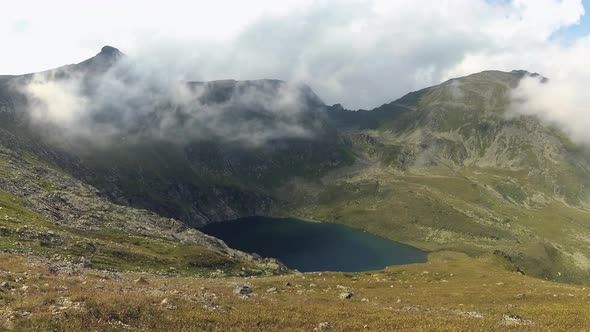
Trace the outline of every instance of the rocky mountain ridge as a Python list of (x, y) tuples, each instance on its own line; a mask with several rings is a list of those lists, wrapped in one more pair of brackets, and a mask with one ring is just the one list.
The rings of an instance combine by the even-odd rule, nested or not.
[[(285, 215), (349, 225), (429, 250), (455, 250), (476, 256), (501, 250), (526, 274), (563, 281), (585, 282), (590, 268), (590, 234), (589, 211), (590, 159), (586, 148), (573, 143), (557, 128), (545, 125), (538, 118), (511, 115), (511, 92), (523, 77), (533, 75), (523, 71), (485, 71), (415, 92), (370, 111), (347, 111), (338, 105), (327, 107), (309, 87), (274, 80), (195, 82), (183, 84), (189, 103), (173, 102), (163, 91), (154, 94), (167, 97), (152, 105), (136, 98), (121, 101), (127, 108), (109, 102), (106, 108), (93, 108), (89, 118), (100, 128), (117, 128), (108, 139), (116, 139), (117, 144), (100, 144), (87, 136), (74, 140), (47, 140), (44, 132), (30, 123), (26, 113), (30, 97), (15, 88), (15, 82), (31, 80), (32, 76), (0, 78), (0, 143), (8, 151), (2, 160), (9, 160), (14, 153), (19, 156), (16, 163), (3, 161), (9, 175), (18, 171), (18, 164), (28, 160), (76, 180), (62, 181), (32, 167), (25, 176), (40, 183), (50, 199), (42, 198), (52, 212), (64, 197), (53, 189), (61, 183), (69, 184), (63, 190), (85, 185), (102, 202), (94, 207), (98, 210), (130, 206), (178, 220), (191, 227), (253, 215)], [(117, 65), (125, 56), (107, 47), (93, 59), (54, 70), (50, 80), (71, 80), (67, 73), (75, 72), (85, 88), (81, 97), (101, 96), (101, 89), (109, 87), (111, 78), (132, 74), (130, 80), (144, 88), (163, 87), (132, 71), (122, 71)], [(92, 226), (96, 221), (78, 213), (58, 214), (54, 219)], [(3, 181), (5, 190), (34, 203), (34, 196), (20, 194), (21, 183)], [(145, 216), (131, 218), (128, 228), (138, 232), (144, 223), (159, 223)], [(236, 128), (252, 133), (264, 133), (259, 141), (251, 141)], [(153, 135), (164, 123), (173, 123), (163, 135)], [(121, 113), (128, 109), (146, 109), (144, 113)], [(76, 202), (77, 189), (64, 199)], [(135, 121), (121, 123), (127, 114)], [(153, 231), (152, 225), (140, 234), (146, 235)], [(121, 230), (127, 227), (124, 220), (118, 221)]]

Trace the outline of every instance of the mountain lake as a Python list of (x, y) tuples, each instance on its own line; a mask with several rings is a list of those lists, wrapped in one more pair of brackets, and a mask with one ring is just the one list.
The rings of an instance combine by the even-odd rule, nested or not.
[(270, 257), (278, 259), (289, 268), (298, 270), (302, 272), (324, 271), (356, 272), (382, 269), (388, 266), (425, 262), (427, 253), (413, 247), (370, 234), (366, 232), (338, 224), (310, 222), (294, 219), (284, 219), (261, 217), (250, 217), (231, 221), (213, 223), (200, 229), (204, 233), (222, 239), (229, 247), (250, 253), (255, 253), (263, 257)]

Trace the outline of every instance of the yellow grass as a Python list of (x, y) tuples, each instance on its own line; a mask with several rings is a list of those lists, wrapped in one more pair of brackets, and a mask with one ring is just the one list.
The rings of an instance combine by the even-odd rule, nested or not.
[[(311, 273), (269, 277), (209, 279), (126, 273), (114, 275), (96, 270), (84, 270), (80, 275), (50, 274), (45, 259), (0, 253), (0, 282), (6, 281), (15, 289), (0, 291), (0, 329), (52, 331), (116, 331), (120, 330), (143, 331), (311, 331), (322, 322), (330, 322), (333, 331), (475, 331), (512, 330), (541, 331), (586, 331), (590, 329), (590, 288), (555, 283), (520, 275), (506, 269), (498, 258), (490, 256), (474, 259), (458, 253), (444, 252), (431, 255), (429, 263), (392, 267), (383, 271), (356, 273)], [(509, 328), (500, 324), (504, 313), (512, 313), (533, 321), (535, 325)], [(245, 299), (234, 293), (235, 286), (250, 284), (255, 292)], [(339, 293), (350, 291), (355, 295), (349, 300), (339, 299)], [(278, 288), (276, 293), (265, 292), (272, 287)], [(142, 276), (147, 282), (134, 282)], [(518, 294), (524, 294), (524, 299), (517, 299)]]

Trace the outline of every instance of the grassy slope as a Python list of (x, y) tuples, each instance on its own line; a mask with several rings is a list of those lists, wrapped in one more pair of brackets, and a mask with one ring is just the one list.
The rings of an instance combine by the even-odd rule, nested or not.
[(94, 268), (128, 271), (168, 272), (172, 269), (184, 275), (201, 275), (218, 274), (218, 270), (231, 275), (250, 275), (268, 272), (266, 262), (232, 250), (199, 232), (188, 228), (177, 221), (160, 217), (147, 211), (119, 206), (97, 196), (95, 189), (69, 176), (56, 167), (38, 159), (27, 152), (16, 149), (9, 149), (0, 145), (0, 250), (10, 252), (29, 253), (46, 257), (54, 257), (61, 265), (77, 267), (81, 262), (91, 263)]
[[(348, 132), (358, 159), (356, 166), (334, 172), (317, 183), (293, 183), (283, 192), (295, 216), (346, 224), (429, 250), (455, 250), (475, 255), (500, 250), (508, 252), (526, 273), (544, 278), (569, 282), (588, 283), (590, 279), (590, 213), (588, 209), (590, 181), (590, 158), (586, 149), (573, 143), (555, 128), (544, 126), (534, 118), (511, 118), (507, 116), (510, 105), (510, 89), (516, 85), (521, 73), (483, 72), (413, 93), (395, 102), (378, 108), (380, 120), (367, 130)], [(353, 112), (360, 122), (366, 116), (363, 112)]]
[(218, 269), (224, 269), (230, 271), (237, 271), (245, 265), (239, 261), (215, 251), (204, 247), (187, 245), (155, 237), (151, 238), (146, 237), (141, 234), (125, 233), (115, 230), (83, 231), (53, 224), (49, 222), (46, 218), (23, 207), (24, 203), (21, 199), (3, 191), (0, 191), (0, 245), (0, 250), (30, 252), (47, 257), (59, 256), (73, 262), (77, 262), (82, 256), (90, 260), (95, 268), (135, 271), (167, 271), (172, 267), (184, 273), (198, 275), (207, 274)]
[[(503, 312), (512, 311), (535, 321), (537, 329), (581, 329), (587, 325), (587, 292), (578, 287), (554, 284), (508, 272), (504, 263), (485, 255), (500, 249), (511, 255), (515, 263), (528, 274), (568, 282), (588, 283), (590, 248), (589, 212), (570, 204), (583, 198), (584, 191), (573, 190), (584, 171), (583, 166), (575, 173), (567, 162), (552, 168), (552, 178), (559, 186), (551, 187), (537, 177), (528, 177), (527, 170), (499, 169), (472, 162), (475, 155), (485, 159), (485, 152), (473, 150), (473, 146), (487, 148), (493, 145), (486, 135), (476, 136), (465, 144), (455, 141), (456, 136), (470, 137), (472, 132), (493, 132), (494, 128), (479, 124), (480, 113), (453, 113), (442, 107), (443, 116), (437, 117), (422, 109), (414, 118), (408, 110), (379, 131), (382, 146), (371, 151), (368, 146), (356, 147), (361, 167), (334, 171), (319, 183), (306, 183), (303, 197), (290, 193), (293, 214), (307, 218), (343, 223), (432, 251), (457, 250), (480, 258), (476, 259), (444, 253), (434, 254), (428, 264), (399, 267), (369, 274), (310, 274), (248, 280), (256, 286), (258, 295), (245, 301), (230, 294), (234, 283), (243, 283), (244, 279), (204, 280), (149, 276), (150, 284), (144, 287), (130, 283), (136, 275), (124, 273), (122, 281), (99, 277), (102, 272), (88, 271), (65, 278), (47, 273), (43, 259), (2, 255), (3, 277), (20, 288), (25, 283), (30, 289), (0, 293), (5, 305), (0, 313), (19, 329), (59, 329), (118, 328), (114, 324), (127, 324), (135, 328), (237, 330), (268, 329), (311, 329), (322, 321), (330, 321), (338, 329), (358, 330), (366, 324), (375, 330), (495, 329)], [(153, 230), (138, 231), (137, 224), (122, 233), (128, 219), (145, 218), (144, 213), (102, 203), (98, 204), (86, 186), (78, 183), (80, 191), (73, 190), (72, 181), (52, 165), (45, 165), (30, 155), (1, 150), (0, 177), (14, 189), (12, 194), (0, 190), (0, 248), (22, 252), (33, 251), (45, 258), (57, 254), (73, 262), (81, 256), (90, 258), (95, 267), (131, 271), (163, 272), (172, 267), (186, 275), (208, 275), (220, 267), (230, 273), (240, 273), (243, 267), (250, 274), (264, 272), (246, 262), (236, 260), (201, 246), (181, 244), (167, 236), (148, 236)], [(60, 198), (87, 199), (77, 204), (93, 203), (100, 228), (90, 230), (70, 227), (33, 211), (39, 196), (42, 203), (55, 194)], [(436, 161), (409, 168), (405, 158), (415, 158), (415, 150), (422, 142), (409, 138), (406, 142), (391, 136), (387, 131), (412, 130), (421, 125), (437, 131), (440, 150)], [(84, 311), (69, 311), (50, 323), (51, 305), (57, 305), (65, 299), (83, 303)], [(534, 146), (523, 144), (509, 153), (542, 170)], [(223, 310), (199, 311), (209, 301), (201, 286), (213, 289)], [(350, 286), (358, 295), (350, 301), (337, 300), (338, 284)], [(518, 293), (527, 293), (526, 300), (514, 307), (507, 307)], [(164, 311), (159, 303), (166, 297), (178, 308)], [(580, 150), (562, 142), (575, 162)], [(278, 295), (268, 295), (260, 291), (271, 286), (280, 287)], [(484, 318), (465, 318), (467, 311), (478, 311)], [(468, 94), (474, 106), (481, 102), (477, 94)], [(15, 197), (14, 193), (32, 191), (30, 197)], [(430, 94), (424, 103), (431, 105), (437, 94)], [(286, 288), (282, 286), (286, 280), (301, 287)], [(177, 175), (178, 169), (157, 167)], [(18, 274), (21, 281), (12, 280), (7, 274)], [(535, 192), (556, 194), (536, 198)], [(30, 310), (31, 318), (18, 318)], [(321, 287), (308, 287), (311, 281)], [(49, 168), (49, 173), (37, 172)]]
[[(119, 229), (80, 230), (52, 222), (42, 215), (31, 210), (31, 201), (2, 191), (0, 195), (1, 248), (23, 252), (34, 251), (38, 256), (0, 254), (0, 282), (7, 281), (14, 290), (0, 290), (0, 315), (2, 326), (16, 330), (220, 330), (310, 330), (327, 320), (338, 330), (358, 330), (367, 325), (370, 330), (489, 330), (502, 328), (500, 321), (503, 314), (511, 312), (536, 322), (532, 330), (556, 329), (581, 330), (588, 325), (588, 291), (580, 287), (551, 283), (517, 274), (510, 263), (488, 255), (475, 259), (460, 254), (444, 252), (431, 254), (429, 263), (391, 268), (384, 271), (348, 274), (336, 273), (289, 275), (277, 277), (201, 279), (194, 276), (209, 276), (220, 268), (229, 274), (240, 273), (243, 267), (253, 275), (258, 268), (202, 247), (181, 244), (160, 236), (147, 237), (145, 233), (123, 232)], [(447, 168), (440, 168), (436, 174), (388, 173), (377, 167), (371, 174), (364, 169), (354, 177), (347, 177), (349, 183), (328, 185), (319, 195), (326, 211), (319, 208), (307, 211), (314, 216), (358, 226), (361, 222), (370, 230), (433, 250), (450, 247), (479, 254), (499, 248), (509, 248), (520, 236), (516, 229), (528, 234), (523, 223), (511, 221), (512, 227), (506, 231), (505, 219), (483, 226), (461, 213), (448, 210), (449, 204), (461, 209), (488, 204), (507, 204), (503, 199), (484, 187), (485, 176), (478, 170), (458, 176)], [(50, 194), (73, 190), (64, 176), (52, 171), (37, 178), (28, 170), (44, 166), (30, 156), (14, 154), (1, 158), (3, 179)], [(61, 264), (47, 259), (55, 254), (74, 262), (81, 256), (89, 258), (95, 267), (129, 271), (115, 274), (78, 267), (66, 273), (49, 271), (48, 267)], [(232, 292), (236, 284), (252, 283), (256, 295), (242, 300)], [(343, 290), (338, 285), (347, 287), (356, 294), (350, 301), (337, 298)], [(133, 271), (169, 272), (174, 266), (179, 275), (134, 274)], [(278, 287), (278, 294), (266, 294), (266, 288)], [(140, 276), (147, 278), (148, 284), (132, 282)], [(80, 188), (76, 195), (87, 196), (88, 192)], [(524, 300), (516, 300), (516, 294), (526, 294)], [(334, 210), (343, 217), (335, 220)], [(513, 206), (514, 214), (522, 210)], [(23, 176), (31, 181), (20, 182)]]
[(469, 169), (457, 174), (445, 168), (428, 169), (426, 173), (417, 171), (400, 173), (377, 168), (370, 170), (370, 176), (366, 169), (354, 176), (349, 175), (323, 187), (314, 203), (299, 204), (292, 213), (303, 218), (342, 223), (431, 251), (454, 250), (476, 255), (502, 250), (508, 253), (526, 273), (548, 279), (580, 283), (588, 283), (590, 249), (588, 243), (590, 236), (590, 212), (573, 207), (561, 202), (553, 202), (537, 207), (522, 207), (503, 197), (493, 186), (498, 175), (477, 169)]
[[(249, 279), (216, 279), (174, 278), (151, 275), (126, 273), (114, 276), (91, 270), (85, 270), (74, 276), (48, 273), (44, 260), (0, 254), (0, 281), (7, 280), (14, 292), (0, 291), (0, 316), (5, 327), (9, 326), (16, 330), (46, 330), (69, 331), (73, 330), (246, 331), (311, 331), (321, 322), (331, 322), (334, 331), (356, 331), (365, 329), (373, 331), (427, 331), (504, 330), (501, 320), (504, 313), (513, 313), (533, 322), (534, 326), (520, 328), (529, 331), (563, 330), (580, 331), (590, 326), (590, 307), (586, 305), (590, 297), (590, 290), (581, 287), (558, 284), (520, 275), (506, 268), (506, 263), (496, 257), (486, 256), (475, 260), (459, 254), (443, 252), (431, 255), (429, 263), (394, 267), (382, 271), (359, 273), (311, 273)], [(244, 299), (233, 293), (236, 285), (250, 284), (255, 291), (250, 298)], [(338, 295), (347, 289), (355, 294), (351, 300), (341, 300)], [(140, 276), (148, 283), (132, 282)], [(265, 292), (272, 287), (278, 288), (276, 293)], [(522, 300), (516, 297), (524, 293)]]

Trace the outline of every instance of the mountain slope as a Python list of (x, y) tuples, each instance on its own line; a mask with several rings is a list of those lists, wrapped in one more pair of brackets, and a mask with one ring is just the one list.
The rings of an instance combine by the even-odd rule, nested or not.
[[(67, 270), (78, 269), (77, 265), (105, 269), (144, 271), (167, 271), (173, 269), (187, 275), (206, 275), (219, 269), (227, 273), (241, 274), (284, 273), (284, 267), (270, 260), (263, 260), (229, 248), (221, 241), (190, 228), (177, 220), (160, 217), (152, 212), (116, 205), (99, 196), (95, 188), (72, 177), (57, 165), (47, 161), (56, 158), (52, 151), (38, 144), (32, 152), (27, 142), (18, 141), (8, 132), (0, 129), (0, 219), (0, 251), (53, 257), (54, 264)], [(45, 155), (46, 159), (40, 159), (38, 155)]]
[[(117, 203), (151, 210), (164, 216), (177, 218), (192, 226), (200, 226), (211, 222), (267, 213), (274, 204), (272, 189), (294, 177), (315, 178), (341, 165), (350, 164), (352, 159), (339, 134), (324, 121), (322, 101), (307, 86), (291, 84), (277, 80), (193, 82), (182, 84), (173, 91), (158, 91), (168, 83), (141, 76), (134, 63), (128, 63), (124, 55), (114, 48), (106, 47), (95, 57), (78, 64), (61, 67), (41, 74), (7, 78), (0, 88), (3, 121), (0, 126), (35, 154), (38, 144), (53, 152), (49, 156), (36, 154), (42, 160), (50, 161), (75, 177), (96, 187), (102, 195)], [(56, 122), (37, 117), (32, 110), (39, 102), (26, 88), (38, 81), (61, 90), (76, 90), (75, 99), (84, 101), (89, 110), (80, 121), (68, 126), (60, 115)], [(105, 91), (120, 85), (131, 90), (137, 86), (138, 93), (127, 100), (111, 100), (96, 107), (90, 106), (107, 98)], [(51, 105), (41, 105), (43, 115), (51, 112)]]
[(346, 111), (337, 106), (329, 110), (332, 123), (347, 132), (358, 159), (355, 166), (335, 172), (324, 178), (322, 184), (310, 186), (293, 183), (286, 193), (303, 192), (298, 197), (307, 197), (293, 204), (294, 214), (313, 219), (344, 223), (430, 250), (450, 249), (477, 254), (499, 250), (507, 252), (526, 273), (556, 280), (586, 282), (590, 266), (588, 243), (590, 231), (589, 193), (590, 161), (588, 150), (573, 143), (559, 129), (544, 125), (537, 118), (514, 116), (509, 108), (513, 106), (510, 92), (527, 73), (522, 71), (504, 72), (489, 71), (452, 80), (439, 85), (409, 94), (398, 100), (371, 111)]
[[(490, 71), (459, 78), (408, 95), (371, 111), (348, 111), (337, 105), (328, 108), (307, 86), (273, 80), (194, 82), (174, 82), (143, 76), (118, 50), (105, 46), (97, 56), (83, 62), (36, 74), (0, 77), (0, 329), (25, 330), (191, 330), (322, 330), (331, 326), (336, 330), (494, 330), (515, 326), (532, 330), (582, 330), (588, 326), (588, 289), (539, 279), (587, 284), (590, 276), (589, 150), (570, 141), (566, 135), (532, 117), (513, 116), (511, 91), (527, 73)], [(294, 273), (275, 261), (236, 251), (190, 227), (256, 214), (290, 216), (346, 224), (431, 251), (428, 262), (362, 273)], [(48, 90), (71, 102), (54, 107), (43, 99)], [(61, 112), (78, 104), (85, 106), (73, 113)]]
[[(511, 91), (527, 73), (489, 71), (456, 79), (409, 94), (372, 111), (348, 111), (339, 106), (326, 107), (309, 87), (274, 80), (177, 83), (145, 76), (116, 49), (105, 47), (97, 56), (79, 64), (63, 67), (42, 74), (0, 78), (1, 145), (95, 189), (94, 196), (117, 204), (148, 210), (193, 226), (252, 215), (285, 215), (346, 224), (429, 250), (454, 250), (475, 256), (500, 251), (524, 273), (553, 280), (586, 283), (590, 270), (589, 151), (569, 141), (566, 135), (532, 117), (513, 116)], [(76, 85), (74, 97), (86, 104), (84, 118), (68, 127), (58, 122), (41, 122), (30, 115), (39, 97), (22, 88), (38, 80), (66, 89)], [(12, 167), (13, 171), (27, 158), (21, 157)], [(31, 179), (47, 177), (30, 172)], [(10, 192), (21, 196), (17, 185)]]

